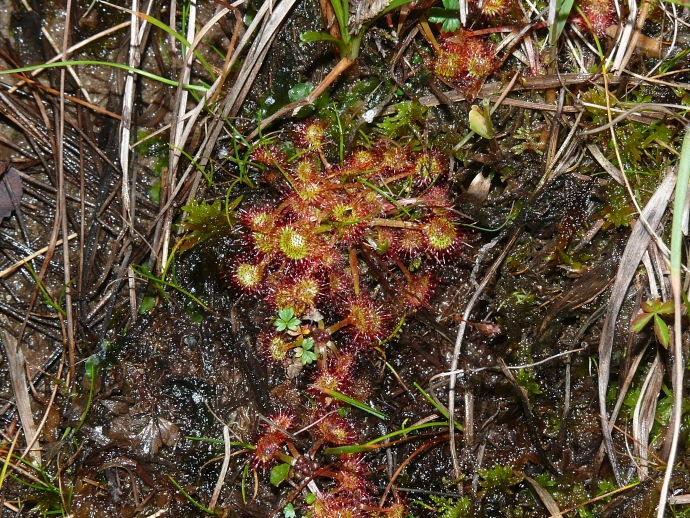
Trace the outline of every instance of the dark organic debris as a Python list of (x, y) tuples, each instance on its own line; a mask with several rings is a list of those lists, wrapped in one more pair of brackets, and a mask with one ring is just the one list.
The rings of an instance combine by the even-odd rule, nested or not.
[(0, 176), (2, 180), (0, 183), (0, 221), (5, 218), (10, 216), (14, 211), (18, 209), (23, 192), (22, 184), (19, 172), (7, 162), (4, 163), (0, 162)]

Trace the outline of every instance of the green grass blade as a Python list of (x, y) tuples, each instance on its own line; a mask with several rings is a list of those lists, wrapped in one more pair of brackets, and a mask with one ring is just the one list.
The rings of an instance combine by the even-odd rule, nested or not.
[(364, 411), (382, 420), (388, 420), (387, 415), (367, 405), (338, 392), (328, 389), (321, 389), (325, 394), (349, 405)]
[(44, 298), (44, 302), (51, 307), (57, 312), (64, 317), (66, 314), (65, 310), (58, 305), (54, 300), (52, 296), (49, 294), (41, 280), (28, 262), (25, 262), (24, 265), (28, 270), (35, 281)]
[(398, 203), (393, 196), (390, 195), (378, 187), (366, 180), (361, 178), (356, 181), (370, 188), (379, 194), (383, 196), (400, 210), (408, 217), (412, 218), (412, 216), (407, 209)]
[(17, 433), (6, 456), (5, 462), (3, 464), (2, 470), (0, 473), (0, 489), (2, 489), (7, 473), (7, 469), (9, 466), (15, 446), (19, 437), (19, 433)]
[[(165, 32), (171, 35), (187, 48), (191, 48), (191, 43), (181, 34), (175, 31), (170, 27), (158, 19), (144, 13), (136, 13), (139, 17), (164, 31)], [(195, 49), (193, 53), (215, 82), (216, 77), (210, 64), (205, 60), (200, 52)]]
[(319, 32), (309, 31), (302, 34), (300, 38), (302, 43), (309, 43), (313, 42), (322, 41), (334, 44), (337, 46), (341, 55), (345, 55), (349, 49), (349, 45), (341, 40), (333, 37), (329, 34), (324, 32)]
[(658, 505), (657, 518), (663, 518), (665, 511), (670, 483), (675, 464), (680, 432), (680, 425), (682, 417), (683, 389), (683, 381), (685, 366), (683, 359), (681, 301), (683, 289), (681, 275), (682, 254), (684, 246), (683, 231), (683, 222), (690, 178), (690, 127), (686, 127), (676, 183), (671, 234), (670, 279), (675, 309), (674, 320), (674, 341), (673, 354), (675, 358), (672, 374), (673, 393), (672, 428), (673, 434)]
[(686, 128), (686, 133), (682, 147), (674, 203), (674, 208), (672, 225), (671, 246), (671, 272), (677, 272), (680, 274), (681, 269), (683, 237), (682, 230), (683, 225), (684, 207), (688, 189), (688, 183), (690, 180), (690, 128)]
[[(132, 72), (164, 84), (176, 87), (180, 85), (177, 81), (171, 80), (146, 71), (123, 64), (93, 60), (75, 60), (73, 61), (64, 61), (60, 62), (39, 64), (12, 69), (0, 70), (0, 76), (5, 75), (27, 72), (31, 72), (37, 69), (56, 68), (66, 66), (78, 66), (82, 65), (91, 66), (104, 66), (116, 68)], [(207, 88), (202, 86), (187, 84), (182, 87), (188, 90), (206, 92)]]
[(207, 508), (192, 498), (192, 496), (184, 490), (180, 484), (178, 484), (172, 476), (168, 476), (170, 480), (175, 486), (187, 499), (192, 505), (196, 507), (203, 512), (212, 515), (215, 513), (213, 511)]
[[(422, 389), (422, 387), (416, 382), (414, 382), (414, 386), (418, 389), (423, 396), (431, 405), (435, 407), (437, 411), (443, 415), (444, 417), (449, 418), (449, 414), (444, 408), (440, 407), (432, 397)], [(463, 431), (463, 426), (458, 421), (454, 421), (455, 426), (458, 430)]]
[(337, 20), (342, 39), (345, 44), (349, 44), (351, 37), (348, 26), (349, 18), (349, 5), (348, 0), (331, 0), (332, 7)]
[[(190, 48), (191, 44), (183, 34), (177, 32), (160, 20), (148, 14), (141, 12), (135, 12), (129, 9), (101, 0), (102, 4), (124, 11), (130, 14), (135, 14), (141, 19), (151, 24), (172, 36), (182, 44), (186, 48)], [(202, 65), (214, 80), (216, 79), (215, 75), (211, 67), (198, 50), (194, 50), (194, 54)], [(183, 13), (183, 31), (186, 31), (186, 19), (188, 11)], [(189, 8), (186, 3), (185, 5), (188, 10)]]
[(567, 20), (574, 4), (574, 0), (558, 0), (556, 10), (556, 23), (549, 28), (549, 42), (551, 46), (555, 45), (563, 31)]
[(201, 307), (207, 310), (211, 310), (207, 306), (191, 293), (177, 285), (158, 278), (142, 268), (138, 265), (131, 265), (132, 269), (140, 276), (149, 280), (155, 283), (159, 283), (174, 289), (187, 296)]
[(379, 437), (363, 444), (357, 445), (350, 445), (323, 449), (325, 454), (335, 455), (359, 453), (373, 450), (379, 448), (379, 443), (386, 440), (400, 435), (404, 435), (417, 430), (434, 427), (443, 427), (447, 428), (448, 424), (447, 422), (431, 422), (403, 428)]

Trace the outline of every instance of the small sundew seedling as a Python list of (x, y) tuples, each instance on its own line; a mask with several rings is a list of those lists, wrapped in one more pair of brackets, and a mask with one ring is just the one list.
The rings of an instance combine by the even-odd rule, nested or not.
[(295, 332), (297, 331), (301, 322), (299, 319), (294, 316), (294, 310), (291, 308), (284, 308), (278, 311), (278, 317), (273, 321), (277, 331), (280, 332), (284, 331)]
[(516, 304), (523, 305), (530, 305), (535, 303), (536, 298), (534, 294), (525, 292), (524, 290), (519, 290), (512, 293), (512, 295), (515, 300)]
[(261, 283), (263, 275), (263, 266), (259, 264), (253, 264), (249, 262), (240, 262), (236, 267), (233, 279), (238, 286), (244, 291), (251, 292), (257, 289)]

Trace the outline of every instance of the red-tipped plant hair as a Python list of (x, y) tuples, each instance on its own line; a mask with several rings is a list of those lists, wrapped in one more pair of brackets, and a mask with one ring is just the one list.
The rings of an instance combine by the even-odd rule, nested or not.
[(286, 443), (288, 438), (284, 431), (289, 433), (295, 422), (294, 415), (282, 412), (268, 419), (273, 424), (263, 423), (255, 444), (255, 449), (252, 456), (252, 463), (255, 468), (259, 467), (265, 468), (271, 464), (280, 455), (282, 446)]
[(450, 220), (443, 216), (436, 216), (431, 218), (422, 225), (421, 230), (426, 242), (426, 252), (440, 262), (444, 262), (453, 257), (458, 250), (460, 245), (460, 234)]
[(377, 302), (365, 294), (361, 294), (358, 296), (349, 297), (345, 302), (343, 306), (343, 310), (345, 318), (348, 323), (344, 330), (353, 340), (353, 345), (357, 348), (368, 348), (376, 344), (377, 342), (386, 337), (389, 331), (390, 316), (382, 304)]
[(297, 145), (308, 150), (319, 149), (325, 145), (328, 141), (327, 132), (326, 133), (327, 126), (326, 122), (315, 118), (311, 118), (303, 122), (296, 124), (294, 128), (294, 140)]

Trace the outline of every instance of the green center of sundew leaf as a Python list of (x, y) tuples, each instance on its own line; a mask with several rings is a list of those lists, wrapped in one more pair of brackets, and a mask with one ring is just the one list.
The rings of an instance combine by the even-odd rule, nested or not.
[(293, 228), (287, 227), (282, 230), (279, 243), (280, 249), (285, 256), (289, 259), (297, 261), (304, 259), (308, 254), (307, 240), (305, 236)]
[(333, 208), (332, 212), (334, 220), (341, 223), (346, 223), (351, 224), (357, 222), (357, 219), (355, 215), (355, 211), (354, 207), (348, 204), (338, 204)]
[(381, 319), (377, 312), (372, 308), (371, 308), (356, 304), (351, 307), (349, 315), (350, 321), (355, 328), (362, 333), (371, 336), (376, 336), (381, 331)]
[(274, 360), (278, 361), (282, 361), (286, 356), (288, 351), (291, 347), (291, 345), (279, 337), (274, 337), (271, 341), (269, 345), (269, 350), (271, 355)]
[(238, 266), (236, 276), (238, 283), (247, 288), (254, 288), (261, 282), (262, 274), (262, 267), (248, 263), (243, 263)]
[(252, 229), (257, 230), (266, 230), (272, 228), (272, 222), (273, 216), (267, 213), (263, 212), (259, 212), (251, 218), (251, 225)]
[(428, 223), (424, 228), (424, 232), (431, 248), (436, 251), (443, 251), (450, 248), (455, 240), (456, 236), (456, 231), (452, 224), (445, 218), (438, 218)]
[(320, 125), (312, 124), (307, 127), (305, 134), (305, 139), (307, 143), (311, 146), (319, 146), (323, 143), (324, 137), (324, 130)]
[(274, 250), (274, 243), (270, 235), (262, 232), (252, 232), (252, 238), (256, 249), (261, 252), (267, 254)]
[(304, 182), (310, 181), (314, 181), (318, 172), (317, 167), (313, 161), (309, 159), (306, 159), (299, 162), (296, 169), (295, 174), (296, 178)]
[(316, 200), (321, 190), (319, 183), (313, 182), (308, 181), (301, 185), (298, 191), (300, 198), (306, 201), (311, 201)]

